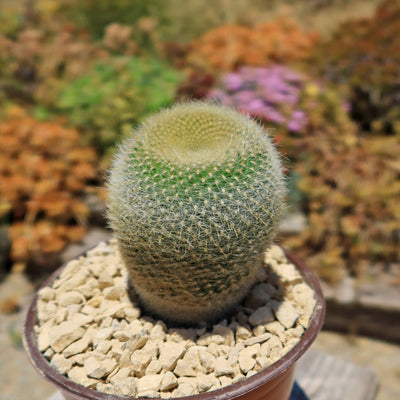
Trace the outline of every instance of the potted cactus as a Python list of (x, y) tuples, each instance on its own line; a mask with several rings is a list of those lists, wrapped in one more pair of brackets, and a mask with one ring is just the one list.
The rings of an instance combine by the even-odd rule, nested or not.
[[(268, 133), (254, 121), (234, 110), (210, 103), (194, 102), (179, 105), (154, 115), (136, 129), (117, 151), (108, 182), (108, 219), (115, 236), (112, 242), (102, 245), (58, 271), (46, 282), (33, 302), (27, 317), (24, 343), (33, 364), (70, 399), (120, 399), (124, 396), (201, 399), (288, 399), (292, 387), (295, 362), (314, 340), (322, 325), (324, 313), (324, 304), (318, 282), (304, 265), (289, 253), (272, 244), (284, 206), (285, 180), (279, 155)], [(295, 303), (298, 293), (311, 293), (311, 298)], [(280, 269), (286, 270), (286, 276), (279, 277)]]

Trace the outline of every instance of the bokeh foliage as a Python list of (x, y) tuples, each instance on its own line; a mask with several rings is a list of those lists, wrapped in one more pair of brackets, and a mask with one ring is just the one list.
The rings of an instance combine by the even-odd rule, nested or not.
[[(156, 0), (135, 2), (134, 8), (128, 0), (59, 0), (18, 1), (0, 0), (0, 129), (8, 142), (24, 132), (27, 143), (40, 131), (73, 133), (75, 146), (81, 146), (95, 156), (90, 163), (95, 171), (104, 166), (113, 145), (148, 114), (181, 98), (219, 97), (220, 102), (233, 105), (259, 119), (271, 130), (288, 161), (286, 165), (290, 177), (292, 206), (306, 216), (306, 229), (298, 235), (282, 238), (283, 244), (295, 250), (325, 278), (335, 281), (348, 274), (362, 276), (367, 265), (379, 263), (382, 268), (399, 262), (400, 213), (398, 204), (400, 172), (398, 158), (400, 144), (399, 51), (400, 4), (398, 0), (384, 0), (374, 13), (368, 12), (377, 1), (347, 2), (342, 0), (310, 2), (292, 1), (281, 16), (276, 9), (289, 3), (283, 0), (269, 2), (254, 0), (250, 8), (247, 0), (216, 0), (210, 8), (200, 1)], [(24, 222), (36, 183), (19, 186), (7, 180), (8, 189), (2, 186), (1, 229)], [(62, 209), (69, 219), (55, 223), (50, 214), (60, 210), (58, 200), (37, 215), (42, 237), (48, 226), (65, 226), (67, 232), (76, 227), (76, 233), (86, 223), (84, 218)], [(79, 203), (84, 192), (91, 189), (92, 178), (81, 182), (78, 191), (63, 183), (62, 192)], [(68, 241), (65, 231), (51, 244), (34, 246), (36, 254), (51, 248), (58, 250)], [(0, 179), (28, 179), (30, 171), (21, 167), (20, 171), (1, 172)], [(20, 140), (17, 150), (1, 152), (1, 160), (32, 150)], [(30, 251), (16, 251), (13, 244), (14, 261), (33, 258)], [(16, 110), (15, 105), (25, 110), (18, 119), (3, 110)], [(263, 77), (244, 75), (253, 67), (261, 68)], [(297, 82), (291, 81), (283, 70), (300, 76)], [(69, 161), (61, 157), (59, 161), (65, 163), (63, 169), (74, 168)], [(351, 21), (341, 22), (352, 6)], [(9, 198), (18, 198), (18, 213)], [(20, 227), (12, 235), (13, 242), (20, 236)], [(266, 113), (260, 111), (266, 104), (270, 107)], [(316, 35), (310, 28), (320, 27)], [(323, 26), (331, 27), (328, 35)], [(73, 169), (72, 180), (78, 171)]]
[(400, 3), (396, 0), (384, 0), (370, 19), (362, 19), (350, 21), (342, 25), (330, 39), (317, 45), (313, 52), (314, 65), (312, 67), (316, 75), (339, 85), (348, 96), (351, 103), (351, 115), (360, 124), (362, 129), (379, 133), (400, 134), (400, 43), (399, 38), (400, 28)]
[(82, 200), (82, 194), (96, 191), (95, 187), (88, 184), (98, 182), (99, 176), (96, 153), (93, 149), (81, 144), (79, 134), (76, 130), (67, 128), (61, 121), (51, 122), (41, 122), (30, 117), (20, 108), (15, 106), (9, 108), (0, 126), (0, 138), (2, 145), (2, 156), (0, 160), (0, 217), (4, 225), (8, 225), (11, 242), (11, 256), (14, 261), (37, 263), (43, 266), (54, 267), (52, 258), (71, 242), (79, 242), (84, 236), (89, 216), (89, 209)]
[(56, 110), (67, 116), (70, 123), (80, 128), (84, 134), (85, 139), (95, 147), (101, 154), (105, 154), (130, 132), (133, 126), (138, 123), (149, 114), (172, 104), (180, 77), (180, 73), (170, 68), (164, 63), (156, 59), (144, 60), (138, 58), (116, 59), (111, 62), (95, 64), (88, 72), (75, 80), (64, 86), (56, 103)]

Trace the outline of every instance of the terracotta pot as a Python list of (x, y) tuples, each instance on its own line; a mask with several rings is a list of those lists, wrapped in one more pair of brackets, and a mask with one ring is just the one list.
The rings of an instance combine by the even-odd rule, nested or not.
[[(287, 354), (267, 368), (244, 380), (217, 390), (185, 397), (185, 400), (226, 400), (230, 399), (241, 400), (288, 400), (293, 386), (296, 362), (311, 345), (316, 338), (323, 324), (325, 312), (325, 304), (320, 286), (317, 279), (306, 265), (285, 249), (286, 256), (298, 269), (306, 282), (313, 288), (316, 298), (316, 306), (308, 328), (301, 339)], [(36, 343), (36, 336), (33, 329), (37, 321), (36, 316), (36, 306), (37, 296), (35, 296), (29, 308), (25, 322), (23, 342), (26, 351), (32, 364), (38, 372), (63, 393), (64, 397), (69, 400), (122, 400), (127, 398), (121, 396), (106, 394), (92, 389), (86, 388), (71, 381), (51, 367), (49, 363), (38, 349)], [(62, 266), (50, 276), (42, 286), (50, 286), (55, 279), (61, 272), (64, 266)]]

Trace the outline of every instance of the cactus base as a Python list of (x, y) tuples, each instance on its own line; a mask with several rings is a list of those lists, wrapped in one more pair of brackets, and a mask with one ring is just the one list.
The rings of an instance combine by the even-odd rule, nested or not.
[(132, 292), (137, 296), (142, 308), (150, 315), (158, 319), (186, 326), (198, 326), (204, 324), (211, 324), (216, 321), (227, 317), (231, 314), (235, 312), (235, 306), (239, 304), (244, 298), (255, 281), (257, 272), (262, 266), (261, 261), (254, 270), (252, 275), (248, 277), (247, 284), (241, 281), (241, 286), (231, 293), (222, 293), (219, 295), (214, 295), (211, 299), (194, 297), (182, 299), (182, 293), (175, 297), (170, 296), (160, 296), (152, 290), (148, 290), (144, 287), (135, 283), (136, 275), (129, 277), (129, 284), (132, 288)]

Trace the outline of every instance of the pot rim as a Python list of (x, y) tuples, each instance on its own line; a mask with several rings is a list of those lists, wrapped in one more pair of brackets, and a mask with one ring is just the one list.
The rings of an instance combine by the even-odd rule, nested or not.
[[(182, 397), (188, 400), (220, 400), (235, 399), (263, 385), (277, 377), (293, 366), (300, 357), (304, 354), (314, 341), (322, 328), (324, 321), (326, 306), (321, 287), (317, 278), (303, 261), (298, 258), (289, 250), (282, 248), (288, 260), (294, 264), (301, 274), (305, 281), (314, 290), (316, 304), (308, 326), (300, 340), (294, 347), (281, 358), (269, 366), (250, 377), (243, 380), (213, 391)], [(29, 307), (24, 325), (23, 340), (24, 347), (30, 361), (38, 373), (59, 389), (80, 399), (91, 400), (121, 400), (126, 399), (139, 400), (143, 398), (121, 396), (109, 394), (85, 387), (74, 382), (57, 372), (38, 349), (34, 327), (37, 321), (36, 312), (36, 304), (39, 297), (36, 293)], [(68, 262), (53, 272), (47, 280), (41, 285), (40, 289), (50, 285), (57, 278)]]

